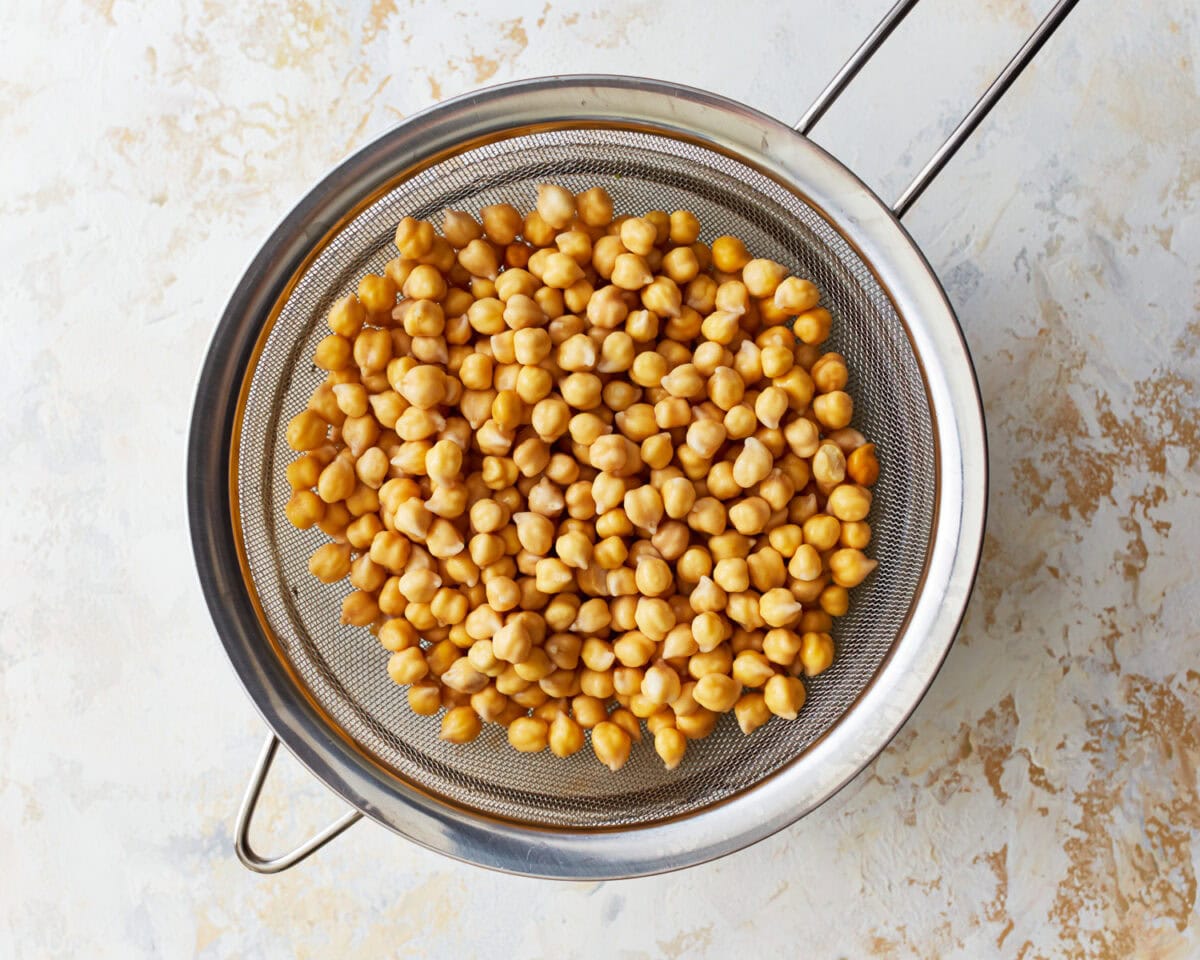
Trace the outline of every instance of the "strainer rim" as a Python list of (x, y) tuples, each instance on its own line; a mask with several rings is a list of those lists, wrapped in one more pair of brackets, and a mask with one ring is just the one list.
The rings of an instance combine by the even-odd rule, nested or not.
[[(695, 864), (752, 844), (806, 814), (842, 787), (891, 740), (933, 680), (963, 616), (982, 545), (987, 476), (982, 407), (968, 351), (942, 286), (912, 239), (879, 198), (836, 159), (791, 129), (756, 110), (714, 94), (660, 81), (624, 77), (570, 76), (519, 81), (452, 99), (407, 119), (337, 166), (292, 209), (263, 245), (236, 287), (213, 339), (197, 391), (189, 445), (189, 514), (197, 565), (215, 625), (237, 674), (270, 728), (315, 775), (365, 814), (417, 842), (468, 862), (529, 875), (587, 878), (639, 875)], [(446, 803), (410, 783), (381, 778), (377, 767), (317, 713), (264, 640), (249, 588), (231, 554), (237, 551), (222, 463), (228, 468), (236, 417), (232, 397), (240, 395), (264, 319), (319, 236), (362, 197), (364, 178), (377, 187), (443, 147), (461, 148), (481, 136), (526, 133), (524, 121), (611, 125), (644, 124), (656, 133), (702, 141), (770, 174), (812, 206), (858, 252), (903, 319), (926, 379), (937, 445), (937, 502), (926, 575), (907, 622), (879, 671), (840, 721), (796, 760), (730, 798), (672, 820), (598, 830), (571, 830), (512, 823)], [(896, 680), (902, 694), (895, 702), (876, 704), (885, 674)]]

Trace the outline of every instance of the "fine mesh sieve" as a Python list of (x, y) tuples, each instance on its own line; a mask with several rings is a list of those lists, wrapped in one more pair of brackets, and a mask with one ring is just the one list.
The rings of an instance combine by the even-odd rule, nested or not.
[[(919, 365), (892, 304), (859, 256), (801, 199), (746, 165), (707, 149), (659, 136), (616, 130), (560, 129), (491, 143), (444, 160), (390, 189), (346, 224), (297, 280), (254, 366), (243, 416), (237, 470), (241, 528), (253, 584), (270, 626), (295, 670), (329, 716), (375, 759), (433, 792), (488, 813), (543, 824), (591, 828), (638, 823), (693, 811), (747, 787), (788, 762), (835, 723), (874, 675), (907, 616), (927, 555), (935, 492), (934, 443), (929, 408)], [(388, 654), (365, 630), (337, 623), (344, 584), (322, 585), (307, 572), (307, 558), (326, 538), (319, 530), (297, 531), (282, 513), (291, 491), (283, 471), (295, 455), (284, 441), (284, 429), (325, 376), (309, 362), (331, 304), (394, 255), (394, 226), (405, 214), (437, 221), (446, 207), (474, 210), (499, 201), (532, 210), (538, 183), (557, 182), (576, 192), (600, 184), (612, 195), (617, 214), (689, 208), (699, 217), (706, 242), (724, 233), (740, 236), (755, 254), (776, 260), (818, 284), (835, 319), (831, 348), (848, 356), (858, 428), (884, 451), (871, 520), (879, 572), (854, 592), (851, 614), (837, 622), (838, 655), (831, 669), (809, 683), (809, 702), (794, 723), (770, 723), (750, 738), (742, 735), (730, 713), (711, 736), (691, 744), (683, 767), (667, 772), (648, 744), (636, 749), (620, 776), (614, 776), (585, 750), (563, 761), (549, 754), (521, 755), (507, 748), (503, 728), (491, 724), (471, 747), (441, 742), (437, 718), (415, 716), (385, 670)]]
[[(287, 869), (365, 814), (420, 844), (471, 862), (530, 875), (600, 878), (648, 873), (698, 863), (762, 839), (815, 807), (856, 774), (894, 735), (932, 681), (963, 615), (981, 549), (986, 498), (986, 448), (973, 369), (954, 316), (935, 276), (896, 218), (923, 190), (1075, 3), (1061, 1), (891, 211), (840, 164), (804, 136), (742, 105), (678, 85), (619, 77), (560, 77), (509, 84), (444, 103), (403, 123), (337, 167), (292, 210), (260, 250), (230, 300), (200, 376), (189, 447), (189, 511), (197, 563), (214, 622), (237, 673), (272, 730), (239, 814), (236, 849), (245, 865), (265, 873)], [(817, 284), (835, 320), (830, 347), (848, 356), (857, 427), (880, 446), (882, 467), (871, 520), (878, 571), (855, 591), (850, 615), (837, 623), (838, 655), (832, 668), (808, 683), (808, 702), (795, 722), (772, 722), (745, 738), (727, 716), (710, 737), (690, 744), (682, 766), (667, 772), (646, 743), (613, 775), (584, 750), (569, 759), (514, 753), (494, 724), (465, 748), (442, 743), (436, 718), (414, 716), (385, 669), (387, 655), (368, 632), (337, 623), (343, 585), (324, 586), (307, 573), (307, 558), (325, 538), (287, 524), (284, 427), (322, 378), (310, 361), (328, 306), (388, 259), (395, 225), (404, 215), (436, 219), (446, 207), (470, 210), (501, 201), (529, 210), (544, 181), (580, 190), (600, 184), (613, 196), (617, 213), (688, 209), (698, 214), (706, 241), (727, 233)], [(262, 858), (248, 844), (249, 822), (275, 750), (281, 742), (355, 809), (289, 854)], [(805, 133), (916, 1), (899, 0), (805, 116)]]

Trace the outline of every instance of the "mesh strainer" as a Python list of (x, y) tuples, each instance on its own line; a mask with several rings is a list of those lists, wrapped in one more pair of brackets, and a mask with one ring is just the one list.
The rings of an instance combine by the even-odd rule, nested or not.
[[(266, 872), (284, 870), (365, 814), (423, 845), (483, 865), (531, 875), (596, 878), (641, 874), (689, 865), (742, 847), (785, 826), (827, 798), (881, 750), (916, 705), (948, 650), (966, 603), (981, 545), (986, 494), (986, 442), (973, 370), (952, 311), (934, 274), (891, 211), (845, 168), (798, 132), (736, 103), (676, 85), (631, 78), (561, 77), (510, 84), (449, 101), (411, 119), (344, 162), (307, 195), (277, 228), (248, 269), (222, 318), (201, 377), (190, 439), (189, 506), (196, 557), (209, 605), (229, 657), (272, 731), (239, 818), (237, 852), (248, 866)], [(310, 578), (305, 563), (322, 536), (295, 530), (282, 517), (288, 489), (282, 424), (303, 406), (321, 374), (308, 363), (331, 301), (352, 290), (363, 272), (382, 270), (397, 220), (506, 201), (528, 210), (546, 180), (578, 191), (600, 183), (612, 194), (618, 212), (684, 208), (696, 211), (708, 240), (726, 232), (818, 284), (836, 321), (833, 347), (851, 359), (857, 426), (878, 443), (885, 459), (872, 522), (880, 571), (856, 591), (852, 614), (839, 622), (839, 658), (809, 686), (809, 703), (793, 723), (773, 723), (744, 738), (728, 716), (711, 737), (690, 745), (684, 765), (670, 773), (644, 748), (615, 776), (584, 751), (567, 760), (512, 752), (495, 725), (465, 749), (442, 743), (435, 720), (414, 715), (384, 669), (387, 655), (363, 630), (337, 624), (341, 590)], [(250, 816), (279, 740), (355, 809), (297, 850), (272, 860), (255, 855), (246, 839)], [(897, 206), (903, 212), (1071, 5), (1061, 4)], [(916, 0), (904, 0), (893, 9), (806, 117), (806, 131)]]

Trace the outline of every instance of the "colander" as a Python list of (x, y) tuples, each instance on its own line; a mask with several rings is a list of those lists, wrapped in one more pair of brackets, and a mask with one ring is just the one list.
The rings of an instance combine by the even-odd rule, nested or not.
[[(200, 578), (217, 630), (244, 686), (271, 730), (238, 816), (235, 849), (246, 866), (263, 873), (287, 869), (365, 815), (428, 848), (487, 867), (550, 878), (613, 878), (677, 869), (737, 850), (794, 822), (845, 784), (883, 748), (916, 706), (948, 651), (965, 608), (981, 552), (986, 498), (986, 435), (973, 367), (950, 304), (936, 276), (898, 220), (1074, 5), (1060, 2), (941, 149), (891, 209), (805, 134), (916, 2), (901, 0), (864, 42), (795, 129), (731, 100), (678, 85), (626, 77), (570, 76), (521, 81), (452, 99), (413, 117), (347, 159), (308, 193), (273, 232), (242, 277), (222, 317), (203, 367), (191, 427), (188, 471), (190, 524)], [(831, 669), (810, 682), (808, 702), (796, 721), (770, 723), (746, 738), (727, 715), (710, 738), (691, 743), (683, 765), (669, 772), (644, 745), (615, 776), (585, 750), (568, 759), (514, 753), (494, 724), (467, 748), (443, 743), (436, 719), (414, 715), (384, 667), (388, 655), (366, 631), (337, 623), (341, 589), (310, 577), (305, 563), (323, 535), (293, 529), (282, 513), (289, 494), (283, 427), (323, 376), (309, 362), (328, 308), (368, 271), (382, 272), (397, 221), (505, 201), (531, 209), (539, 183), (551, 181), (577, 191), (598, 184), (610, 191), (618, 212), (688, 208), (698, 215), (707, 241), (727, 232), (817, 284), (835, 318), (833, 348), (849, 357), (858, 428), (877, 443), (884, 462), (871, 519), (879, 571), (856, 591), (851, 614), (838, 622), (839, 655)], [(281, 856), (263, 857), (249, 844), (249, 822), (279, 742), (354, 809), (306, 843)]]

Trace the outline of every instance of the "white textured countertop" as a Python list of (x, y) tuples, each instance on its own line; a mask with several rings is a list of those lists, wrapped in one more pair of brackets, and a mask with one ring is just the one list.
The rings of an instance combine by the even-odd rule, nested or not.
[[(7, 4), (0, 13), (0, 291), (3, 295), (0, 456), (7, 488), (0, 532), (0, 956), (792, 957), (1193, 957), (1200, 954), (1196, 872), (1200, 838), (1200, 573), (1200, 370), (1197, 278), (1200, 274), (1200, 17), (1187, 0), (1084, 3), (906, 220), (957, 307), (978, 368), (988, 418), (992, 476), (988, 541), (978, 585), (960, 639), (924, 702), (893, 744), (841, 794), (789, 830), (722, 861), (661, 878), (566, 885), (502, 876), (446, 860), (364, 822), (289, 874), (263, 879), (244, 870), (231, 854), (232, 819), (265, 730), (226, 662), (198, 589), (185, 522), (185, 441), (196, 374), (225, 298), (264, 235), (315, 178), (352, 149), (428, 103), (489, 83), (554, 72), (634, 72), (709, 88), (793, 120), (885, 9), (887, 0), (851, 4), (510, 2), (499, 15), (481, 4), (354, 0), (276, 4), (91, 2)], [(1049, 6), (1049, 1), (925, 0), (814, 135), (886, 196), (893, 198)], [(262, 821), (264, 845), (283, 847), (343, 808), (290, 760), (269, 782)]]

